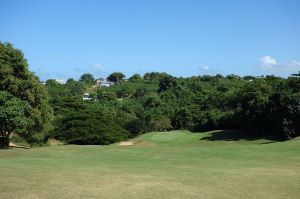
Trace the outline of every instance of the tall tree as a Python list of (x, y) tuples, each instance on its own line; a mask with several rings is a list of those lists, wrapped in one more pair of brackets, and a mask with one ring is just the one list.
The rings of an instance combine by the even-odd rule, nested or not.
[(119, 72), (115, 72), (111, 74), (107, 77), (107, 81), (108, 80), (112, 82), (118, 83), (122, 81), (125, 76), (123, 73)]
[(131, 82), (137, 81), (141, 81), (142, 79), (141, 75), (137, 74), (132, 75), (129, 79), (129, 81), (133, 81)]
[(0, 143), (0, 147), (6, 147), (9, 145), (10, 141), (10, 136), (12, 132), (14, 132), (20, 134), (24, 138), (25, 138), (29, 135), (26, 134), (26, 128), (29, 124), (30, 122), (29, 118), (31, 109), (30, 105), (26, 102), (12, 96), (12, 95), (5, 91), (0, 91)]
[(93, 84), (95, 80), (94, 81), (94, 76), (92, 74), (86, 73), (82, 75), (81, 74), (80, 81), (81, 81), (87, 84)]
[[(39, 80), (33, 73), (29, 71), (27, 62), (23, 54), (20, 50), (16, 49), (9, 43), (0, 43), (0, 91), (5, 91), (6, 94), (2, 94), (2, 100), (4, 100), (1, 105), (3, 121), (5, 117), (6, 122), (3, 122), (0, 130), (2, 135), (7, 135), (0, 137), (1, 140), (6, 139), (4, 147), (8, 147), (9, 137), (12, 133), (17, 133), (26, 139), (29, 143), (33, 142), (34, 133), (41, 132), (51, 117), (52, 114), (51, 107), (49, 106), (47, 93), (43, 85), (39, 81)], [(23, 125), (21, 129), (20, 126), (11, 125), (12, 123), (6, 121), (20, 121), (25, 116), (27, 122), (21, 122)], [(14, 112), (14, 108), (7, 109), (11, 102), (11, 107), (19, 107), (21, 110)], [(31, 113), (27, 113), (29, 109)], [(9, 102), (6, 100), (13, 100)]]

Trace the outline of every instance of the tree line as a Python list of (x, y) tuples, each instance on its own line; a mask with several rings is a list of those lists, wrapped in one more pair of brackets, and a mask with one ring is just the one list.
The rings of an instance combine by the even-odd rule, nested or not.
[[(247, 133), (255, 137), (267, 136), (276, 139), (290, 139), (300, 135), (300, 73), (291, 75), (287, 78), (277, 77), (272, 75), (259, 77), (231, 75), (223, 76), (219, 74), (214, 76), (204, 75), (185, 78), (172, 76), (166, 73), (151, 72), (143, 75), (135, 74), (125, 80), (125, 75), (120, 72), (113, 73), (106, 78), (116, 84), (108, 87), (96, 86), (95, 78), (90, 74), (83, 74), (78, 81), (71, 78), (63, 85), (52, 79), (46, 81), (45, 85), (40, 84), (37, 77), (28, 70), (27, 63), (21, 51), (14, 48), (10, 44), (0, 43), (0, 99), (1, 145), (6, 146), (11, 134), (15, 134), (30, 143), (44, 142), (50, 138), (55, 138), (66, 143), (79, 144), (108, 144), (136, 136), (140, 134), (152, 131), (166, 131), (176, 129), (186, 129), (197, 132), (218, 129), (237, 130), (241, 133)], [(82, 101), (82, 94), (89, 92), (92, 100)]]

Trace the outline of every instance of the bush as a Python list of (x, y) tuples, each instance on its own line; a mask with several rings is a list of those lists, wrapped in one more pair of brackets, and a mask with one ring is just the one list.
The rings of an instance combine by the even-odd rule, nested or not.
[(127, 138), (127, 131), (120, 126), (113, 117), (94, 107), (88, 107), (80, 111), (73, 111), (69, 112), (57, 122), (57, 126), (52, 133), (52, 137), (70, 144), (101, 144), (103, 145), (113, 143)]

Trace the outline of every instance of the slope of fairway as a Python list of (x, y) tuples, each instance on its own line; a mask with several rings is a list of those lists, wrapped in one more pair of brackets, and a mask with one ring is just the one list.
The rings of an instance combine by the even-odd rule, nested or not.
[(132, 140), (133, 145), (127, 146), (122, 146), (115, 144), (108, 146), (82, 146), (70, 145), (35, 148), (28, 150), (22, 149), (0, 150), (0, 198), (114, 198), (260, 198), (300, 198), (300, 140), (296, 139), (284, 142), (275, 142), (263, 139), (253, 140), (236, 132), (216, 131), (201, 133), (191, 133), (187, 131), (173, 131), (160, 133), (156, 132), (145, 134)]

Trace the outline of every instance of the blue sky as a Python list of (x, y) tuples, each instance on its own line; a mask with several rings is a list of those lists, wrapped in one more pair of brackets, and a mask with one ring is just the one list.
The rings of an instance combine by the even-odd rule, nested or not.
[(252, 75), (273, 74), (285, 77), (292, 73), (300, 70), (300, 0), (253, 0), (249, 1), (233, 0), (200, 0), (196, 1), (186, 0), (179, 1), (173, 0), (111, 0), (107, 1), (95, 0), (0, 0), (0, 42), (10, 42), (23, 51), (31, 68), (43, 81), (50, 78), (65, 79), (72, 77), (77, 79), (83, 73), (90, 72), (96, 77), (105, 77), (112, 72), (120, 71), (129, 76), (135, 73), (142, 74), (146, 72), (157, 71), (167, 72), (175, 76), (187, 76), (209, 74), (213, 75), (219, 73), (225, 75), (229, 74)]

